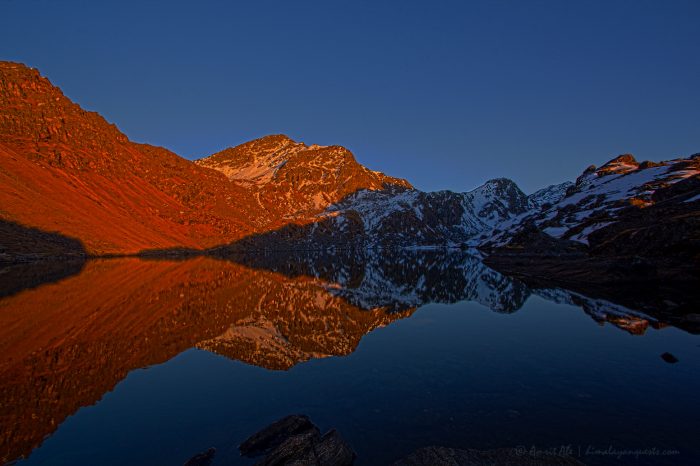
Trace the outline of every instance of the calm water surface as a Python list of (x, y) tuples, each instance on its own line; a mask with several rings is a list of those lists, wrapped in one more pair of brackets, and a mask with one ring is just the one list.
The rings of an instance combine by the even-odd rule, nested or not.
[[(548, 449), (567, 447), (586, 464), (614, 464), (618, 459), (585, 451), (646, 449), (671, 450), (670, 456), (623, 456), (625, 462), (636, 464), (691, 464), (699, 462), (700, 337), (613, 303), (560, 289), (533, 289), (489, 269), (468, 253), (434, 251), (386, 255), (260, 256), (232, 261), (201, 258), (177, 262), (128, 259), (89, 262), (78, 266), (5, 268), (0, 306), (0, 372), (1, 458), (24, 465), (181, 465), (191, 456), (212, 446), (217, 447), (216, 465), (251, 463), (238, 455), (237, 445), (254, 431), (289, 413), (306, 413), (323, 430), (336, 427), (358, 453), (358, 464), (387, 464), (422, 446), (435, 445), (482, 449), (506, 447)], [(679, 361), (671, 365), (660, 357), (671, 352)]]

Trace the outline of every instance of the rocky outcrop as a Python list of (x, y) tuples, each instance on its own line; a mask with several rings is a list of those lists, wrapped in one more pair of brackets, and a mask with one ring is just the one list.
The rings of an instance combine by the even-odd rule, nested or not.
[(303, 415), (290, 415), (278, 420), (254, 434), (243, 442), (239, 447), (241, 454), (245, 455), (254, 456), (279, 447), (288, 438), (294, 436), (310, 431), (318, 432), (318, 430), (308, 417)]
[(356, 455), (350, 446), (337, 431), (333, 429), (322, 435), (317, 427), (305, 415), (289, 415), (264, 428), (243, 442), (239, 448), (241, 454), (248, 456), (265, 456), (256, 462), (257, 466), (307, 465), (328, 466), (348, 466), (354, 463)]

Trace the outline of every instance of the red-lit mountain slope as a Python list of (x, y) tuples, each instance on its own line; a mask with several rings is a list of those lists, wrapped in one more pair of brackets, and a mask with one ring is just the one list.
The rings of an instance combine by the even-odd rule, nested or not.
[(20, 64), (0, 62), (0, 216), (2, 220), (41, 230), (54, 232), (80, 240), (89, 253), (133, 253), (144, 249), (182, 246), (201, 247), (233, 240), (265, 226), (268, 222), (249, 191), (230, 182), (218, 172), (200, 167), (165, 149), (132, 142), (113, 125), (94, 112), (87, 112), (72, 102), (37, 71)]
[(309, 145), (295, 141), (284, 135), (271, 135), (229, 148), (196, 162), (198, 165), (219, 170), (235, 183), (254, 190), (261, 207), (279, 214), (284, 217), (296, 219), (318, 214), (347, 196), (360, 190), (381, 190), (387, 188), (413, 189), (408, 181), (387, 176), (382, 173), (370, 170), (357, 162), (351, 152), (344, 147)]
[(351, 153), (342, 147), (308, 147), (283, 136), (268, 136), (224, 151), (195, 164), (163, 148), (134, 143), (97, 113), (86, 111), (69, 99), (37, 71), (18, 63), (0, 62), (0, 220), (11, 232), (0, 245), (0, 256), (10, 257), (13, 251), (32, 249), (40, 256), (42, 248), (36, 234), (23, 240), (19, 226), (35, 233), (50, 232), (80, 241), (89, 254), (134, 253), (145, 250), (181, 247), (202, 248), (229, 243), (248, 235), (278, 228), (292, 221), (302, 223), (310, 222), (329, 205), (358, 190), (374, 190), (390, 185), (411, 188), (410, 183), (369, 170), (356, 162)]

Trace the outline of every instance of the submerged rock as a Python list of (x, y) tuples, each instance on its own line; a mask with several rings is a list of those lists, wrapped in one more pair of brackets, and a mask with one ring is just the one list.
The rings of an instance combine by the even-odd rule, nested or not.
[(216, 448), (211, 448), (206, 451), (198, 454), (194, 456), (185, 462), (183, 466), (210, 466), (214, 458), (216, 452)]
[(672, 354), (668, 352), (664, 352), (661, 356), (661, 357), (666, 363), (673, 364), (674, 364), (680, 361)]
[(253, 435), (241, 444), (239, 449), (243, 455), (250, 456), (265, 454), (265, 457), (255, 464), (261, 466), (293, 465), (342, 466), (352, 465), (356, 456), (351, 447), (335, 429), (331, 430), (322, 436), (319, 429), (312, 423), (308, 417), (301, 415), (291, 415), (277, 421)]

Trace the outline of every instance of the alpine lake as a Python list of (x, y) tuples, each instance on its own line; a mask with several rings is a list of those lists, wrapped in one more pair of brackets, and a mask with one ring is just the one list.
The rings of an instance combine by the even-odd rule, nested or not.
[(0, 269), (0, 461), (22, 465), (181, 465), (198, 452), (216, 447), (215, 465), (253, 464), (257, 459), (241, 456), (238, 447), (248, 436), (288, 414), (306, 414), (323, 432), (334, 427), (357, 453), (356, 465), (387, 465), (426, 445), (476, 449), (513, 448), (525, 454), (571, 456), (585, 464), (700, 464), (700, 339), (693, 329), (681, 328), (615, 302), (551, 286), (534, 288), (487, 267), (476, 254), (458, 250), (413, 250), (409, 251), (348, 253), (260, 254), (229, 258), (197, 257), (179, 260), (128, 258), (14, 265)]

